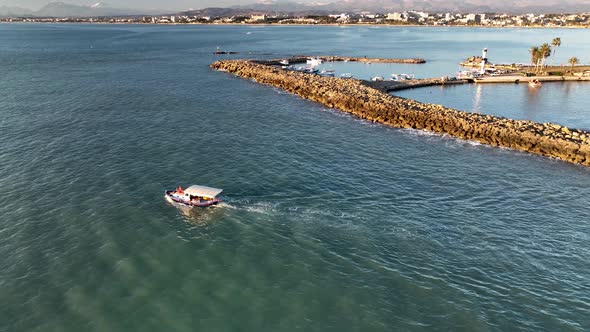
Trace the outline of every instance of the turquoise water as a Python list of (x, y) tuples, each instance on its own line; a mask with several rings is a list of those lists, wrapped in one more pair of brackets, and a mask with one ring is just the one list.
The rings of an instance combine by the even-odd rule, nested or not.
[(590, 130), (590, 110), (587, 106), (590, 102), (590, 82), (545, 82), (541, 88), (532, 88), (527, 84), (472, 84), (438, 87), (431, 87), (394, 92), (395, 95), (426, 102), (442, 104), (446, 106), (471, 112), (497, 115), (515, 119), (532, 120), (538, 122), (553, 122), (575, 128)]
[[(506, 149), (495, 148), (415, 130), (399, 130), (368, 123), (268, 87), (210, 70), (215, 47), (241, 52), (235, 57), (273, 57), (304, 53), (408, 57), (426, 57), (433, 71), (455, 70), (457, 59), (480, 47), (476, 40), (526, 61), (528, 44), (559, 32), (563, 40), (563, 57), (582, 51), (589, 32), (582, 30), (519, 30), (527, 39), (511, 30), (335, 27), (258, 27), (83, 25), (0, 25), (0, 189), (0, 331), (412, 331), (435, 330), (472, 331), (582, 331), (590, 329), (590, 211), (590, 172), (587, 168)], [(186, 214), (163, 201), (163, 190), (193, 183), (224, 188), (224, 205)], [(502, 97), (522, 106), (522, 93), (507, 93)], [(452, 103), (454, 97), (439, 94), (437, 101)], [(560, 92), (547, 85), (541, 89)]]

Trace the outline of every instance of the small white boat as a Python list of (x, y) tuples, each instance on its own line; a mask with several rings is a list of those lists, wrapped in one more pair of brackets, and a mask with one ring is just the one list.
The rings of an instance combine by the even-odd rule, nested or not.
[(535, 80), (529, 81), (529, 86), (534, 88), (541, 87), (542, 85), (542, 83), (536, 79)]
[(351, 78), (353, 77), (351, 73), (344, 73), (339, 76), (342, 78)]
[(205, 207), (218, 204), (222, 200), (216, 197), (224, 190), (222, 189), (196, 185), (193, 185), (185, 189), (179, 186), (176, 190), (165, 190), (165, 196), (166, 200), (172, 203), (188, 207)]
[(322, 69), (319, 73), (320, 75), (328, 77), (334, 77), (335, 75), (335, 71), (333, 70)]
[(376, 76), (376, 77), (371, 78), (371, 81), (377, 82), (384, 81), (384, 78), (380, 76)]
[(392, 74), (391, 75), (392, 80), (397, 81), (411, 80), (415, 79), (415, 75), (411, 74), (404, 74), (406, 73), (398, 74), (394, 74), (396, 73)]
[(322, 64), (323, 61), (319, 58), (318, 57), (314, 58), (311, 58), (306, 61), (307, 64), (311, 66), (317, 66), (321, 64)]
[(472, 79), (476, 78), (480, 76), (478, 72), (472, 71), (460, 71), (462, 72), (458, 72), (456, 76), (458, 80), (459, 79)]
[(290, 60), (285, 59), (283, 60), (281, 60), (280, 63), (281, 65), (288, 66), (290, 64), (289, 61)]

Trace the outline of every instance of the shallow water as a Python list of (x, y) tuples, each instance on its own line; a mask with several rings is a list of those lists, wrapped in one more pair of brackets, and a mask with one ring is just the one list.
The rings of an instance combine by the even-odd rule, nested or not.
[(446, 106), (470, 112), (496, 115), (516, 119), (532, 120), (540, 123), (549, 122), (558, 123), (566, 126), (581, 129), (590, 130), (590, 111), (587, 106), (590, 102), (590, 82), (545, 82), (541, 88), (534, 88), (525, 83), (521, 84), (471, 84), (436, 87), (429, 87), (395, 92), (394, 95), (430, 103), (442, 104)]
[[(546, 158), (414, 130), (394, 129), (362, 121), (280, 91), (209, 69), (215, 47), (242, 52), (235, 57), (273, 57), (305, 53), (408, 57), (428, 57), (430, 67), (448, 71), (482, 39), (525, 60), (527, 44), (553, 34), (555, 30), (523, 30), (530, 37), (524, 41), (511, 30), (333, 27), (277, 27), (25, 25), (0, 25), (0, 186), (4, 193), (0, 199), (0, 331), (272, 331), (511, 330), (584, 331), (590, 327), (589, 236), (590, 171), (586, 168)], [(186, 214), (163, 201), (163, 190), (193, 183), (225, 188), (223, 205)], [(564, 56), (578, 50), (589, 33), (585, 30), (561, 30)]]

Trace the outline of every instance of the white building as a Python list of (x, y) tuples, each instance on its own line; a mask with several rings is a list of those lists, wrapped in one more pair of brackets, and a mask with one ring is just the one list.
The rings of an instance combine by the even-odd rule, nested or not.
[(266, 20), (267, 16), (264, 14), (260, 15), (252, 15), (251, 14), (250, 21), (254, 22), (257, 21), (262, 21)]
[(465, 18), (467, 22), (472, 22), (476, 21), (476, 19), (477, 15), (475, 14), (467, 14)]
[(403, 14), (396, 12), (392, 13), (388, 13), (386, 19), (387, 20), (389, 20), (400, 21), (404, 19)]

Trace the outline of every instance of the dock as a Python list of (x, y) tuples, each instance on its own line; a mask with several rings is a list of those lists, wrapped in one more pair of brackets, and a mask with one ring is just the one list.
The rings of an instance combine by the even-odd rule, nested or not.
[(455, 85), (469, 83), (468, 81), (464, 80), (444, 80), (440, 78), (429, 78), (425, 79), (418, 79), (398, 81), (369, 81), (363, 80), (362, 83), (367, 86), (382, 92), (390, 92), (403, 90), (424, 87), (440, 85)]
[(416, 58), (376, 58), (358, 57), (336, 56), (315, 56), (299, 55), (291, 57), (279, 59), (265, 60), (252, 60), (256, 63), (267, 65), (282, 65), (281, 61), (286, 61), (290, 64), (305, 64), (308, 59), (317, 58), (324, 62), (358, 62), (370, 64), (371, 63), (389, 63), (412, 64), (422, 64), (426, 63), (426, 59)]
[(586, 76), (531, 76), (513, 75), (508, 76), (488, 76), (480, 78), (472, 79), (476, 83), (527, 83), (534, 80), (538, 80), (540, 82), (550, 82), (573, 81), (586, 81), (590, 82), (590, 77)]

